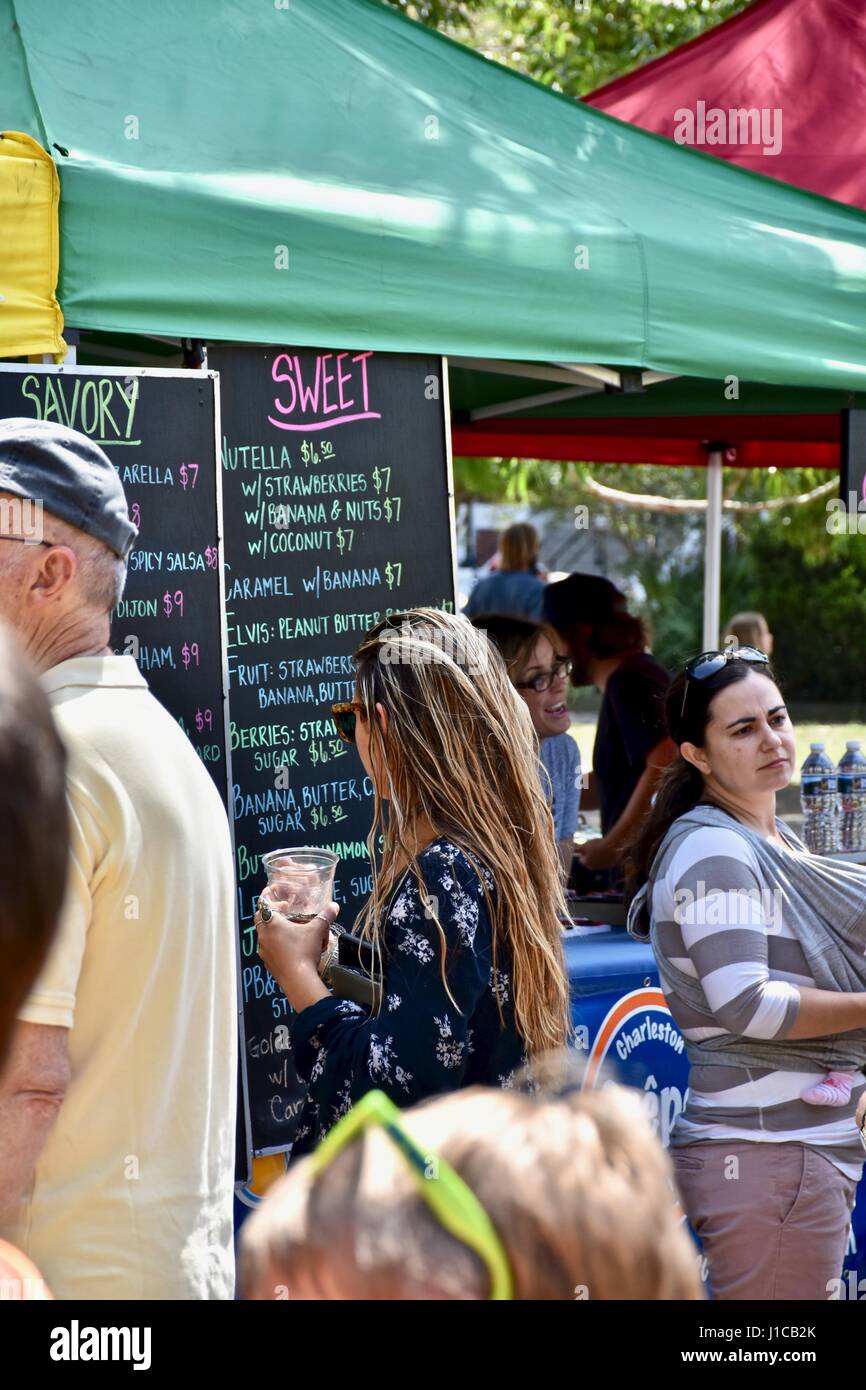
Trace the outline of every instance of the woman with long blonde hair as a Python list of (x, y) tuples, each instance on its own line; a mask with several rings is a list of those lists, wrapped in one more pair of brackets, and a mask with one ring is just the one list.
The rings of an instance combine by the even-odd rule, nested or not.
[[(308, 1100), (293, 1152), (307, 1152), (366, 1091), (379, 1087), (401, 1106), (471, 1084), (508, 1085), (513, 1072), (532, 1056), (562, 1045), (569, 1034), (569, 995), (558, 921), (564, 910), (551, 818), (538, 778), (536, 749), (528, 710), (510, 683), (504, 663), (492, 644), (464, 618), (425, 608), (394, 615), (372, 627), (356, 652), (356, 699), (334, 715), (343, 735), (354, 739), (374, 788), (374, 817), (368, 841), (374, 889), (357, 925), (381, 964), (382, 981), (377, 1010), (332, 997), (316, 970), (337, 905), (308, 924), (291, 920), (279, 911), (278, 890), (265, 890), (256, 915), (260, 954), (296, 1012), (292, 1027), (295, 1066), (308, 1086)], [(381, 863), (375, 848), (382, 835)]]

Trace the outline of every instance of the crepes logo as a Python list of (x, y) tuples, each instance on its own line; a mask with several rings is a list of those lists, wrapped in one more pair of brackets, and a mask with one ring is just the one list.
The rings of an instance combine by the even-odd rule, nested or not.
[[(684, 1040), (669, 1011), (662, 990), (654, 987), (645, 987), (630, 992), (616, 1001), (602, 1021), (591, 1048), (583, 1080), (583, 1089), (591, 1089), (603, 1083), (613, 1070), (621, 1081), (643, 1091), (648, 1118), (663, 1144), (667, 1147), (674, 1123), (684, 1107), (687, 1093), (688, 1069)], [(611, 1064), (610, 1071), (604, 1066), (607, 1061)]]

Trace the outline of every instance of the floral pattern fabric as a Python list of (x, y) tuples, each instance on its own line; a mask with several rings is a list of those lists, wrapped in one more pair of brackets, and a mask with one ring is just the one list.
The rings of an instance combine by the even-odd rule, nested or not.
[[(526, 1055), (514, 1021), (510, 962), (504, 947), (499, 944), (494, 967), (492, 927), (484, 895), (484, 886), (495, 900), (494, 878), (482, 865), (477, 872), (461, 848), (441, 837), (418, 856), (424, 891), (409, 871), (394, 890), (385, 914), (383, 1004), (377, 1015), (352, 1002), (329, 997), (300, 1012), (291, 1024), (296, 1067), (309, 1092), (292, 1154), (308, 1153), (344, 1113), (370, 1089), (381, 1088), (402, 1108), (426, 1097), (474, 1084), (507, 1086)], [(437, 917), (445, 939), (445, 982), (442, 977), (442, 949)]]

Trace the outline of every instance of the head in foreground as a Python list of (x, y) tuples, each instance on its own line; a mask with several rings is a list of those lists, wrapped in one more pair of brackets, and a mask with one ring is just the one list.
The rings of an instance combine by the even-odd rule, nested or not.
[(60, 914), (66, 882), (69, 833), (65, 789), (66, 754), (53, 723), (48, 702), (30, 665), (11, 635), (0, 622), (0, 859), (0, 1069), (6, 1057), (16, 1015), (45, 960)]
[(300, 1163), (271, 1189), (261, 1207), (244, 1224), (241, 1240), (241, 1275), (245, 1297), (258, 1299), (485, 1300), (491, 1296), (492, 1276), (488, 1264), (471, 1246), (448, 1232), (424, 1196), (419, 1184), (438, 1181), (438, 1166), (444, 1159), (480, 1202), (501, 1245), (514, 1300), (699, 1299), (701, 1294), (696, 1252), (675, 1207), (667, 1156), (649, 1127), (639, 1095), (614, 1085), (549, 1100), (513, 1091), (475, 1088), (425, 1102), (400, 1116), (400, 1123), (427, 1161), (420, 1181), (389, 1132), (371, 1125), (317, 1175), (314, 1155)]

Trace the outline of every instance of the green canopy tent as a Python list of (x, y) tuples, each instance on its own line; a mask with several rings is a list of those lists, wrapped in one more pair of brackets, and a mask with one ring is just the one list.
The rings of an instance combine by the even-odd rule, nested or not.
[[(734, 377), (759, 415), (762, 388), (775, 389), (778, 414), (800, 410), (803, 388), (818, 391), (833, 415), (866, 381), (866, 214), (737, 169), (618, 122), (496, 66), (373, 0), (192, 0), (188, 3), (83, 0), (54, 8), (49, 26), (40, 0), (0, 0), (0, 124), (34, 135), (57, 159), (62, 188), (59, 297), (68, 323), (94, 342), (96, 334), (258, 341), (441, 353), (462, 373), (454, 382), (462, 439), (503, 402), (512, 421), (593, 397), (606, 415), (664, 392), (662, 412), (682, 419), (692, 379), (702, 379), (727, 418), (725, 383)], [(524, 438), (523, 453), (542, 452)]]

